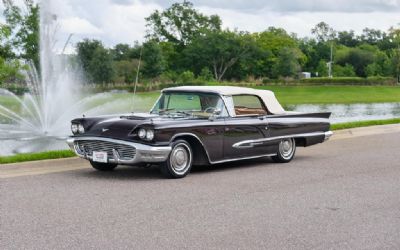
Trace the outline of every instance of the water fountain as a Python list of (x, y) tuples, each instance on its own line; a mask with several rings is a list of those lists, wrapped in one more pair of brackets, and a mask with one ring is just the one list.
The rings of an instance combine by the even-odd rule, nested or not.
[(66, 148), (64, 140), (70, 133), (70, 120), (83, 114), (99, 114), (92, 110), (102, 111), (102, 109), (94, 107), (93, 102), (101, 103), (98, 99), (107, 98), (107, 93), (86, 96), (83, 94), (79, 71), (71, 62), (68, 56), (56, 53), (57, 16), (53, 13), (54, 1), (44, 0), (40, 2), (40, 75), (32, 63), (27, 63), (28, 69), (25, 73), (28, 91), (22, 96), (18, 96), (5, 89), (0, 89), (0, 97), (11, 101), (14, 107), (0, 106), (0, 155), (6, 155), (16, 153), (41, 151)]

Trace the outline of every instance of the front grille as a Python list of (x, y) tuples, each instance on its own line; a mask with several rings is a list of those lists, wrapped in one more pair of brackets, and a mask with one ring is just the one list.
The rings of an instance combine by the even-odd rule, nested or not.
[(121, 160), (131, 160), (135, 157), (136, 151), (135, 147), (123, 144), (116, 143), (112, 142), (97, 140), (78, 140), (80, 141), (76, 141), (77, 147), (78, 145), (79, 150), (87, 155), (92, 156), (93, 152), (94, 151), (107, 152), (108, 159), (110, 159), (114, 158), (113, 155), (113, 148), (117, 151), (119, 155)]

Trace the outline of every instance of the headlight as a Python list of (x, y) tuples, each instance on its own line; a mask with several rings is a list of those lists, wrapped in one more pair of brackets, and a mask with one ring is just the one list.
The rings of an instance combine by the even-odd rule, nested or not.
[(71, 130), (73, 134), (76, 134), (78, 131), (78, 125), (74, 123), (72, 123), (71, 126)]
[(146, 137), (146, 133), (147, 134), (145, 129), (141, 128), (140, 130), (139, 128), (138, 135), (140, 139), (144, 139)]
[(79, 124), (78, 127), (78, 132), (82, 134), (83, 132), (84, 134), (85, 130), (82, 124)]
[(146, 138), (146, 139), (150, 141), (151, 140), (154, 138), (154, 131), (150, 129), (148, 131), (147, 129)]

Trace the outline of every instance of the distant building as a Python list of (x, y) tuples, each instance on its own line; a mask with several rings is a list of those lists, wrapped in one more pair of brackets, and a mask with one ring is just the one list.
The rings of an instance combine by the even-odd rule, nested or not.
[(311, 78), (311, 72), (301, 72), (300, 74), (300, 78), (307, 78), (305, 79)]

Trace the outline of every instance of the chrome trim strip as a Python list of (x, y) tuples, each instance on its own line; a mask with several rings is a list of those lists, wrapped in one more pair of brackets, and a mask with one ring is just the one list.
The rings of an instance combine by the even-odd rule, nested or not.
[(175, 135), (174, 135), (170, 141), (170, 142), (174, 141), (174, 139), (180, 136), (191, 136), (198, 140), (202, 146), (206, 153), (206, 155), (210, 164), (218, 164), (228, 162), (236, 161), (241, 160), (254, 159), (264, 157), (274, 156), (277, 154), (269, 154), (254, 156), (247, 157), (243, 157), (228, 159), (220, 160), (216, 161), (212, 161), (209, 156), (208, 152), (205, 146), (201, 140), (197, 135), (190, 133), (180, 133)]
[(273, 141), (276, 140), (280, 140), (288, 138), (299, 138), (306, 137), (325, 136), (326, 139), (327, 134), (329, 139), (329, 132), (331, 133), (333, 132), (329, 131), (327, 132), (317, 132), (298, 134), (294, 134), (282, 136), (278, 136), (265, 138), (250, 140), (246, 140), (239, 142), (236, 143), (231, 146), (234, 148), (242, 149), (247, 148), (251, 148), (257, 145), (259, 145), (265, 142)]
[(81, 152), (74, 142), (81, 140), (90, 140), (103, 141), (127, 145), (136, 148), (136, 153), (134, 158), (130, 160), (122, 160), (117, 152), (113, 154), (113, 158), (109, 159), (110, 163), (124, 164), (129, 165), (143, 162), (147, 163), (154, 162), (162, 162), (166, 161), (172, 148), (169, 146), (151, 146), (133, 142), (100, 137), (71, 137), (67, 139), (67, 143), (72, 150), (80, 157), (88, 160), (92, 160), (92, 157)]
[(267, 154), (263, 155), (253, 156), (248, 157), (244, 157), (228, 159), (218, 161), (214, 161), (210, 163), (212, 164), (218, 164), (222, 163), (235, 161), (242, 160), (246, 160), (259, 158), (266, 157), (276, 156), (278, 154)]

